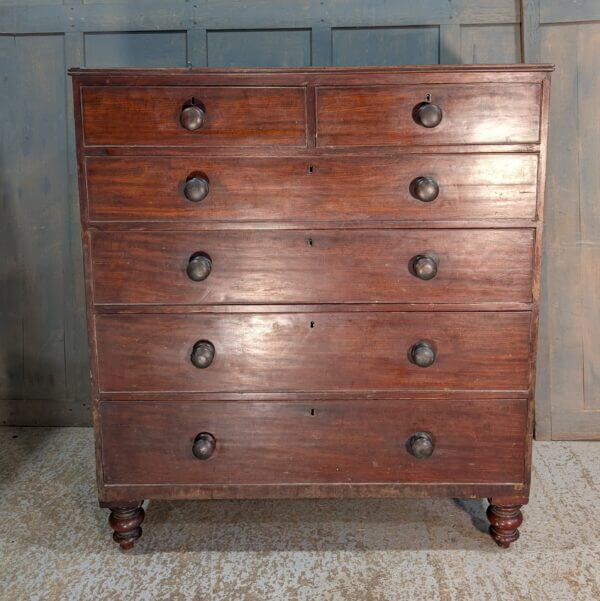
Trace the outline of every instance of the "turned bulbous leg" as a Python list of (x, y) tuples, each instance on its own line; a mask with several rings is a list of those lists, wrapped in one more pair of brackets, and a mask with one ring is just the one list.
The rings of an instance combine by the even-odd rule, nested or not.
[(113, 531), (113, 540), (118, 543), (123, 550), (127, 550), (131, 549), (142, 534), (142, 530), (140, 526), (144, 519), (145, 514), (140, 501), (115, 505), (110, 505), (111, 512), (109, 518), (109, 524)]
[(489, 499), (490, 504), (487, 509), (487, 517), (490, 523), (489, 533), (498, 545), (503, 548), (507, 548), (520, 537), (518, 527), (522, 524), (523, 518), (521, 511), (522, 504), (504, 504), (494, 503), (494, 499)]

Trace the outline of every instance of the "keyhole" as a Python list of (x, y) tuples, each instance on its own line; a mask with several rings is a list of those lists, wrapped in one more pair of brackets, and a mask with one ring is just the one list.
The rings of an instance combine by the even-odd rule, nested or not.
[(309, 165), (308, 168), (308, 172), (309, 174), (313, 174), (314, 172), (314, 167), (313, 165)]
[(310, 323), (310, 327), (311, 329), (315, 327), (315, 325), (316, 325), (314, 321), (311, 321)]
[(312, 247), (313, 245), (313, 241), (312, 237), (309, 237), (307, 240), (308, 245)]
[(315, 414), (315, 409), (313, 408), (311, 408), (310, 413), (311, 416), (314, 416)]
[(425, 97), (426, 102), (431, 102), (431, 94), (429, 93), (427, 93)]

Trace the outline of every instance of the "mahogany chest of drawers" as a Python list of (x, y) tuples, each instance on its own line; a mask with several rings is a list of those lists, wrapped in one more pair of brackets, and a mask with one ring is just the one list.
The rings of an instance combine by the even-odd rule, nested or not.
[(516, 539), (529, 492), (544, 177), (550, 66), (513, 65), (219, 70), (204, 69), (72, 70), (73, 80), (100, 505), (110, 508), (115, 541), (129, 549), (141, 535), (142, 499), (374, 496), (489, 498), (490, 533), (505, 548)]

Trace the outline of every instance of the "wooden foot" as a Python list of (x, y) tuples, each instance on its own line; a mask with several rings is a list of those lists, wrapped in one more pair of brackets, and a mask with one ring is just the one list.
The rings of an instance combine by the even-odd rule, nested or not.
[(493, 499), (488, 499), (490, 503), (487, 509), (487, 517), (490, 523), (489, 532), (491, 536), (500, 547), (507, 548), (520, 537), (518, 527), (522, 524), (523, 518), (521, 511), (522, 504), (512, 503), (498, 503)]
[(142, 530), (140, 526), (144, 519), (145, 513), (141, 505), (143, 501), (136, 501), (128, 503), (124, 503), (116, 505), (110, 505), (111, 512), (109, 518), (109, 524), (113, 531), (113, 540), (118, 543), (123, 550), (127, 550), (131, 549), (142, 534)]

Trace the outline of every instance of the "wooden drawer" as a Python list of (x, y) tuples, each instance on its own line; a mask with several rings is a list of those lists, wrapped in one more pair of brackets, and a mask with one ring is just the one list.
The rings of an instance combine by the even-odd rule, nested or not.
[[(367, 302), (467, 303), (491, 301), (511, 301), (530, 302), (534, 230), (528, 229), (482, 230), (292, 230), (157, 232), (93, 232), (92, 245), (94, 303), (99, 304), (162, 304), (183, 305), (217, 303), (308, 303)], [(432, 279), (419, 279), (414, 268), (425, 265), (438, 270)], [(199, 282), (189, 278), (188, 268), (193, 278), (208, 276)], [(204, 272), (193, 273), (194, 265), (204, 268)], [(199, 262), (193, 258), (202, 252)], [(415, 265), (418, 255), (423, 258)]]
[[(88, 157), (86, 161), (89, 219), (93, 221), (130, 220), (150, 221), (155, 220), (218, 221), (325, 221), (421, 219), (536, 218), (537, 154), (502, 154), (460, 155), (442, 154), (438, 155), (406, 155), (398, 157), (349, 156), (296, 158), (136, 157)], [(432, 177), (438, 185), (439, 195), (431, 202), (418, 201), (410, 184), (420, 177)], [(184, 194), (186, 180), (195, 175), (200, 175), (209, 181), (208, 195), (199, 202), (188, 201)]]
[[(540, 138), (540, 114), (541, 86), (537, 84), (516, 84), (479, 83), (475, 84), (441, 84), (351, 87), (317, 87), (317, 145), (321, 147), (401, 145), (490, 144), (537, 143)], [(442, 110), (442, 119), (439, 125), (428, 128), (416, 122), (414, 109), (426, 100), (428, 93), (432, 102)]]
[[(523, 400), (463, 401), (369, 401), (278, 402), (103, 402), (100, 406), (100, 426), (104, 483), (109, 484), (207, 484), (394, 483), (517, 483), (523, 480), (526, 443), (527, 402)], [(410, 440), (415, 432), (425, 432), (431, 436), (434, 451), (428, 458), (416, 458), (410, 451)], [(210, 433), (216, 442), (212, 457), (198, 460), (191, 450), (199, 433)]]
[[(306, 146), (305, 92), (303, 87), (253, 87), (231, 86), (190, 87), (178, 86), (168, 87), (82, 86), (83, 133), (85, 145), (166, 146), (170, 145), (185, 146)], [(189, 132), (180, 123), (181, 110), (191, 98), (205, 109), (205, 121), (202, 128)]]
[[(530, 312), (345, 312), (162, 314), (100, 314), (95, 316), (100, 390), (107, 392), (183, 391), (190, 392), (245, 392), (432, 390), (528, 390)], [(414, 344), (424, 340), (433, 346), (437, 357), (430, 367), (420, 367), (408, 359)], [(208, 367), (197, 368), (190, 359), (199, 341), (208, 341), (215, 350), (214, 359)]]

